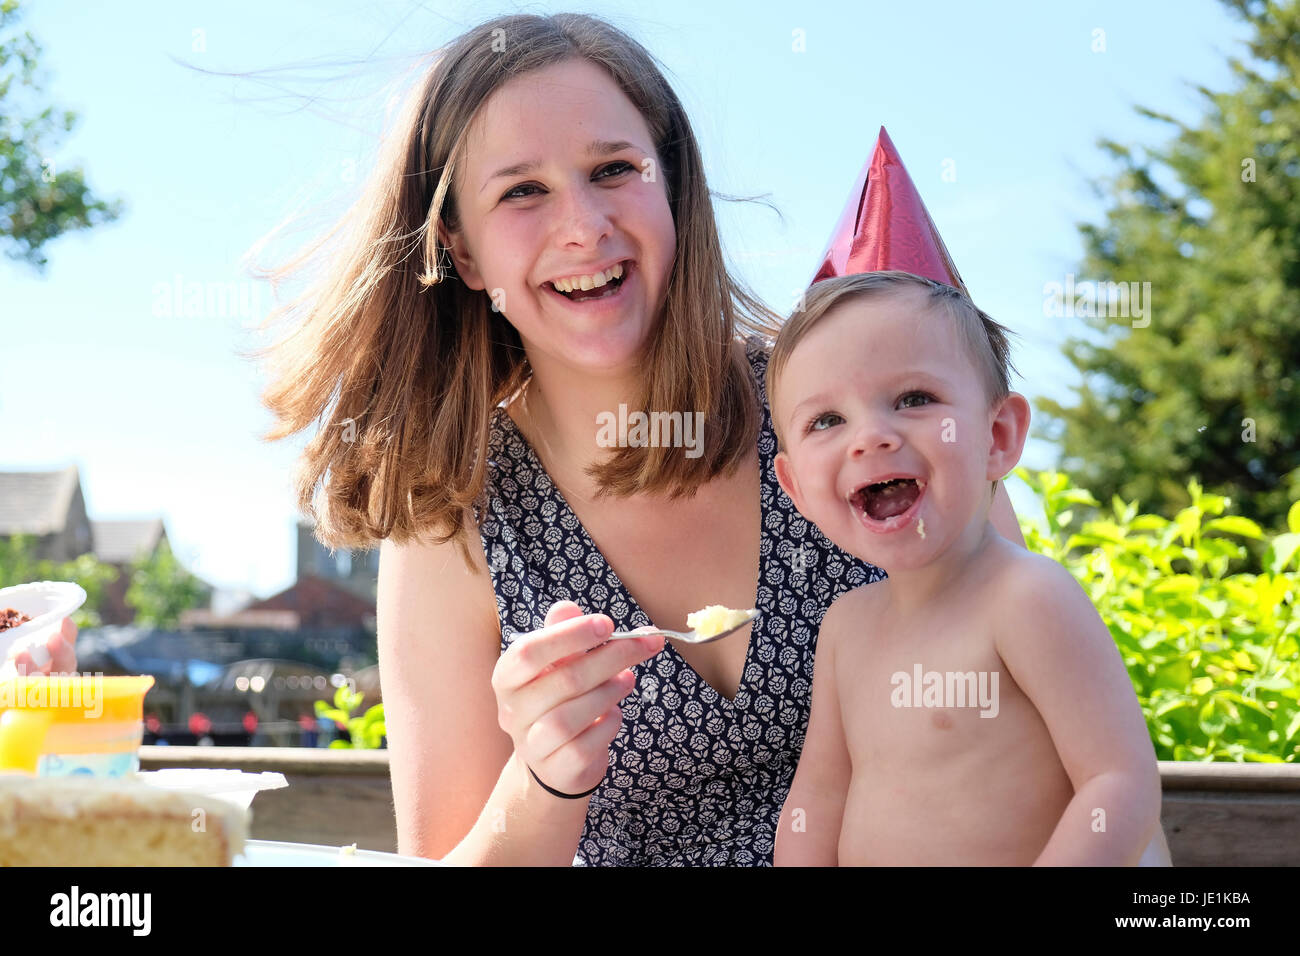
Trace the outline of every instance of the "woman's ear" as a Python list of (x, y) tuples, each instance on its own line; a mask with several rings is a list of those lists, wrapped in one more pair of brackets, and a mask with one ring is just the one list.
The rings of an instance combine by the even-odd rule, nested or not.
[(458, 275), (467, 287), (474, 290), (485, 290), (486, 284), (479, 272), (460, 232), (453, 232), (447, 229), (440, 218), (437, 223), (437, 232), (440, 243), (450, 250)]
[(991, 440), (986, 478), (993, 480), (1002, 479), (1012, 471), (1019, 462), (1028, 434), (1031, 413), (1029, 404), (1022, 394), (1011, 392), (1001, 403), (993, 417), (991, 424)]

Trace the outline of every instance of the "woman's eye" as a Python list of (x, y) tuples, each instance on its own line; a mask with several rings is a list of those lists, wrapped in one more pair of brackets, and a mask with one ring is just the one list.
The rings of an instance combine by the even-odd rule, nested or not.
[(617, 174), (627, 171), (635, 170), (633, 166), (625, 161), (618, 161), (605, 167), (601, 172), (604, 173), (609, 172), (612, 170)]
[(907, 404), (909, 399), (914, 398), (919, 398), (928, 401), (933, 400), (933, 396), (928, 393), (919, 391), (912, 391), (904, 394), (900, 399), (900, 404), (904, 407), (915, 407), (915, 406)]
[(819, 415), (810, 420), (805, 429), (805, 433), (820, 430), (826, 430), (815, 427), (820, 423), (828, 419), (837, 419), (841, 417), (832, 412), (826, 412)]
[(525, 184), (513, 188), (503, 195), (502, 199), (525, 198), (532, 194), (517, 195), (520, 190), (529, 189), (536, 190), (537, 187), (530, 184)]
[[(612, 175), (617, 175), (627, 171), (633, 171), (635, 167), (624, 161), (619, 161), (602, 168), (597, 174), (595, 178), (600, 179), (611, 178), (611, 176), (603, 175), (612, 171)], [(503, 195), (502, 199), (530, 198), (539, 188), (532, 184), (523, 184), (513, 188)], [(534, 192), (520, 193), (520, 190), (531, 190)]]

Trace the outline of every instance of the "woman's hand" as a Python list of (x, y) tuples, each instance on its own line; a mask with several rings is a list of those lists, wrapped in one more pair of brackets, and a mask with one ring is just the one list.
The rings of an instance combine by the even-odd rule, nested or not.
[(568, 793), (580, 793), (596, 787), (605, 776), (609, 762), (609, 745), (621, 729), (622, 711), (617, 704), (635, 688), (632, 666), (653, 656), (663, 649), (663, 636), (608, 641), (614, 625), (607, 615), (584, 615), (576, 603), (561, 600), (548, 610), (544, 628), (519, 637), (499, 659), (491, 678), (498, 705), (498, 723), (514, 742), (515, 752), (547, 786)]
[(6, 665), (11, 665), (17, 676), (58, 673), (70, 673), (75, 671), (77, 666), (75, 645), (78, 629), (70, 617), (64, 617), (60, 631), (53, 632), (44, 645), (28, 646), (21, 648), (11, 647)]

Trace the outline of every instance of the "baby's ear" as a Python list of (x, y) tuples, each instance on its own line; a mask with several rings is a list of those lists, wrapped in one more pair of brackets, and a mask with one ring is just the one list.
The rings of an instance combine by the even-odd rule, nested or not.
[(437, 224), (437, 232), (440, 243), (450, 250), (458, 275), (468, 288), (476, 290), (484, 290), (486, 286), (460, 233), (449, 231), (440, 219)]
[(1029, 403), (1024, 396), (1016, 392), (1011, 392), (1002, 401), (993, 416), (991, 424), (991, 440), (986, 478), (996, 480), (1007, 476), (1019, 463), (1028, 434), (1031, 414)]
[(779, 451), (774, 460), (774, 470), (780, 486), (798, 510), (802, 513), (803, 509), (800, 489), (788, 455), (783, 451)]

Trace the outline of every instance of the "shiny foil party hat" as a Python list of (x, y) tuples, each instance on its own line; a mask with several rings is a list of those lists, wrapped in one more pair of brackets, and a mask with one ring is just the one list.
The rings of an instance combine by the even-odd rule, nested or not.
[(898, 270), (909, 272), (967, 291), (949, 254), (890, 138), (882, 125), (870, 157), (861, 172), (810, 285), (828, 278), (873, 271)]

